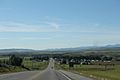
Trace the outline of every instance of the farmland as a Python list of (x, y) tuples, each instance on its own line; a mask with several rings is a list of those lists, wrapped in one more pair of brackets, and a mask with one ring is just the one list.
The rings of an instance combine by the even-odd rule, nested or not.
[[(64, 51), (48, 51), (30, 52), (28, 53), (24, 52), (17, 54), (19, 53), (14, 52), (14, 54), (2, 54), (0, 57), (0, 63), (1, 65), (0, 70), (0, 74), (14, 72), (26, 71), (39, 70), (44, 70), (48, 65), (49, 58), (51, 58), (52, 57), (55, 61), (56, 62), (55, 67), (56, 69), (60, 70), (60, 69), (73, 72), (84, 76), (91, 77), (97, 80), (120, 80), (120, 75), (119, 77), (120, 69), (120, 48), (100, 48), (98, 49), (91, 49), (76, 51), (68, 51), (70, 50)], [(71, 62), (73, 66), (72, 67), (70, 66)], [(19, 62), (20, 60), (20, 64), (16, 64)], [(14, 58), (11, 57), (13, 56)], [(18, 61), (17, 63), (15, 62)]]
[(7, 62), (9, 61), (9, 57), (8, 56), (6, 57), (1, 57), (0, 60), (1, 64), (0, 69), (0, 74), (6, 73), (17, 72), (29, 70), (29, 71), (34, 70), (44, 70), (48, 65), (48, 61), (42, 62), (43, 61), (30, 60), (30, 58), (25, 58), (27, 57), (24, 58), (22, 64), (24, 66), (16, 66), (8, 65)]
[(120, 80), (120, 75), (119, 77), (120, 69), (120, 65), (115, 65), (113, 66), (109, 65), (106, 70), (104, 65), (74, 65), (74, 68), (70, 68), (69, 65), (65, 64), (57, 64), (56, 62), (56, 67), (55, 65), (56, 69), (62, 70), (60, 69), (73, 72), (84, 76), (91, 77), (98, 80), (104, 79), (102, 80), (106, 79), (104, 80)]

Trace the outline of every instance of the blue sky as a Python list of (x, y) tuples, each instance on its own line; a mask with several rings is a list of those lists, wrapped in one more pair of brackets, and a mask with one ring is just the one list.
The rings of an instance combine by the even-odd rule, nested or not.
[(38, 49), (59, 48), (73, 47), (88, 46), (94, 46), (94, 45), (98, 46), (110, 44), (120, 44), (120, 0), (0, 0), (0, 47), (1, 49), (6, 48), (21, 48)]

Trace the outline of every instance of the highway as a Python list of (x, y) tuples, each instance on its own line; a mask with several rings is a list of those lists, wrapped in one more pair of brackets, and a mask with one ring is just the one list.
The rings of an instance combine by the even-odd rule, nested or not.
[(70, 72), (64, 71), (60, 70), (62, 71), (54, 70), (54, 60), (51, 58), (48, 66), (47, 69), (46, 69), (42, 71), (29, 71), (14, 73), (0, 75), (0, 80), (74, 80), (72, 79), (77, 80), (92, 80), (92, 79), (81, 76)]

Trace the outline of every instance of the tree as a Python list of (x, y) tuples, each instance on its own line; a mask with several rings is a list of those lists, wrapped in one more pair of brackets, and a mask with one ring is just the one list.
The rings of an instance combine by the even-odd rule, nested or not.
[(10, 64), (14, 66), (21, 66), (23, 61), (23, 58), (16, 56), (17, 55), (12, 55), (10, 58)]

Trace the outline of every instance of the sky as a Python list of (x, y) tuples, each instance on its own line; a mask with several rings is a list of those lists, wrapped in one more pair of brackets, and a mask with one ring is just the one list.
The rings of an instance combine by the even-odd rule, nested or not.
[(111, 44), (120, 44), (120, 0), (0, 0), (0, 49), (11, 48), (16, 48), (37, 49), (44, 49), (63, 48), (77, 47), (88, 46), (99, 46)]

